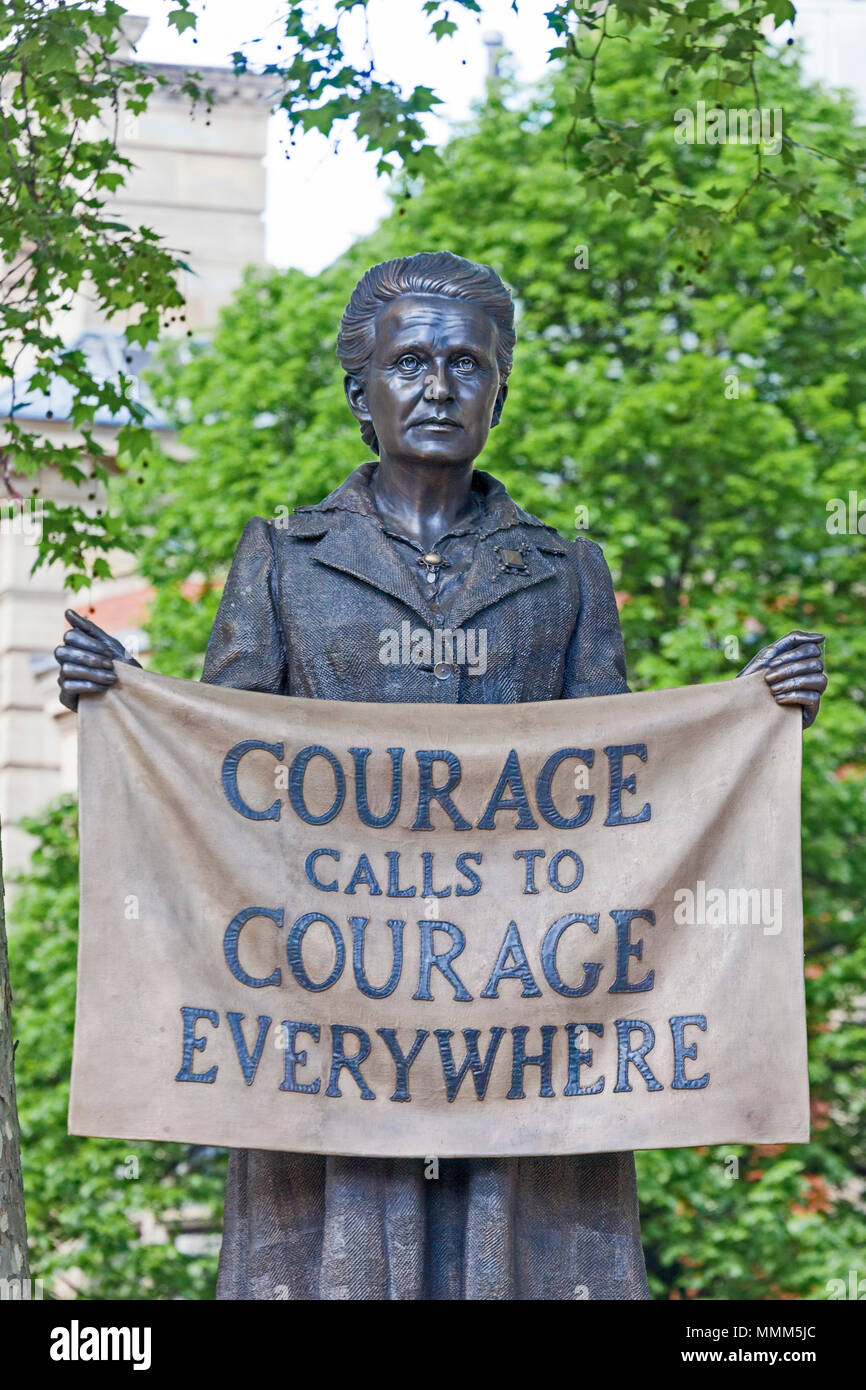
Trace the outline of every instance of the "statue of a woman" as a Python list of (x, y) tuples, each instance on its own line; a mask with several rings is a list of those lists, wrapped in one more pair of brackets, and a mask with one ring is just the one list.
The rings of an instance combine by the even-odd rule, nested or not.
[[(493, 270), (442, 251), (392, 261), (370, 268), (356, 287), (342, 321), (338, 344), (348, 402), (377, 461), (362, 464), (324, 502), (296, 510), (284, 523), (252, 518), (240, 539), (208, 647), (202, 679), (242, 689), (333, 700), (450, 704), (535, 701), (627, 692), (624, 652), (611, 579), (600, 548), (582, 535), (571, 542), (515, 504), (499, 481), (473, 467), (504, 407), (515, 339), (510, 293)], [(230, 1157), (218, 1299), (640, 1299), (648, 1296), (641, 1244), (633, 1157), (630, 1153), (534, 1158), (447, 1159), (426, 1179), (424, 1161), (232, 1150)], [(777, 702), (801, 705), (805, 724), (813, 722), (825, 684), (819, 634), (795, 632), (759, 653), (746, 669), (763, 668)], [(57, 653), (65, 705), (111, 686), (120, 644), (71, 611), (71, 627)], [(391, 664), (380, 659), (382, 631), (412, 628), (484, 630), (486, 666)]]

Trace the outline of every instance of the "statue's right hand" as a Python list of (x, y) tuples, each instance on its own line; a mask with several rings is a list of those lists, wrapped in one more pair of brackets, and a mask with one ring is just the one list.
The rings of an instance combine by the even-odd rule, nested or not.
[(80, 694), (104, 693), (117, 679), (112, 665), (117, 660), (136, 666), (141, 665), (127, 654), (121, 643), (92, 622), (71, 610), (66, 610), (65, 617), (72, 626), (64, 633), (63, 642), (54, 652), (60, 668), (58, 677), (61, 704), (75, 712)]

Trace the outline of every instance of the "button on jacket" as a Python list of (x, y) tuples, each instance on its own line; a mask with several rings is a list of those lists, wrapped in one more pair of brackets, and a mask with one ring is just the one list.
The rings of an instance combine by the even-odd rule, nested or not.
[[(627, 692), (624, 651), (610, 574), (599, 547), (581, 535), (572, 543), (516, 505), (500, 482), (478, 469), (473, 474), (474, 513), (436, 541), (434, 565), (410, 540), (389, 535), (376, 509), (369, 486), (376, 464), (359, 467), (324, 501), (272, 522), (253, 517), (242, 533), (207, 649), (202, 680), (241, 689), (331, 700), (449, 704), (529, 702)], [(439, 1161), (439, 1178), (425, 1178), (424, 1162), (234, 1150), (230, 1154), (218, 1299), (630, 1299), (647, 1297), (632, 1154)], [(405, 640), (419, 630), (447, 640), (429, 659), (388, 661), (383, 643)], [(461, 631), (474, 654), (483, 631), (486, 662), (459, 661)]]

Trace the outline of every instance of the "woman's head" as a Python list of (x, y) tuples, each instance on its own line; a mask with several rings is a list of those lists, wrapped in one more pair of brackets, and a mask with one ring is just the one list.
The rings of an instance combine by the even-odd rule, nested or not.
[[(345, 372), (347, 399), (361, 426), (362, 438), (376, 452), (380, 452), (380, 437), (397, 429), (414, 432), (412, 445), (426, 455), (446, 443), (465, 450), (483, 432), (479, 453), (491, 425), (498, 423), (512, 365), (515, 337), (513, 304), (508, 289), (493, 269), (444, 251), (394, 259), (369, 268), (357, 284), (342, 319), (336, 350)], [(423, 403), (434, 402), (444, 422), (424, 439)], [(446, 421), (449, 412), (455, 425), (449, 432)], [(378, 434), (373, 417), (379, 416)]]

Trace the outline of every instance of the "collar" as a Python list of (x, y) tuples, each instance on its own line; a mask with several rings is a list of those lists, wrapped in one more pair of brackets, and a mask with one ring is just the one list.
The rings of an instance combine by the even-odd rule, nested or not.
[[(550, 532), (551, 528), (516, 504), (500, 481), (482, 470), (474, 469), (471, 481), (472, 491), (481, 507), (480, 525), (474, 517), (467, 520), (465, 528), (475, 530), (483, 537), (496, 531), (518, 525), (536, 526)], [(349, 512), (370, 517), (381, 526), (370, 485), (377, 463), (367, 462), (355, 469), (337, 489), (319, 503), (297, 508), (294, 514), (305, 513)], [(462, 522), (456, 530), (464, 529)]]
[[(403, 602), (429, 624), (431, 617), (429, 599), (413, 571), (386, 539), (369, 487), (376, 463), (366, 463), (354, 471), (332, 494), (316, 505), (299, 508), (280, 526), (280, 533), (317, 541), (309, 554), (315, 561), (351, 576)], [(478, 612), (510, 594), (554, 576), (558, 572), (552, 557), (568, 554), (568, 544), (552, 529), (516, 505), (498, 479), (475, 469), (471, 483), (484, 511), (478, 533), (481, 541), (494, 533), (513, 532), (504, 545), (529, 539), (529, 547), (519, 546), (528, 563), (519, 571), (499, 563), (499, 544), (478, 544), (468, 571), (449, 610), (448, 621), (451, 627), (461, 626)], [(536, 528), (530, 537), (515, 536), (512, 528)], [(360, 516), (366, 518), (360, 529), (353, 518)]]

